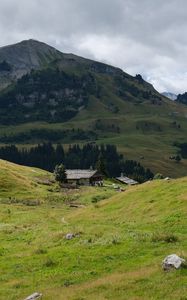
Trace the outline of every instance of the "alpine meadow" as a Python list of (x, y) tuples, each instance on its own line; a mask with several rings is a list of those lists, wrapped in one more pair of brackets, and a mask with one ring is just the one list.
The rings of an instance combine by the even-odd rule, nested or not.
[(0, 4), (0, 31), (1, 35), (0, 52), (0, 300), (187, 300), (187, 88), (186, 57), (187, 5), (185, 0), (146, 1), (130, 0), (97, 0), (93, 2), (82, 0), (71, 1), (65, 0), (44, 1), (2, 0)]

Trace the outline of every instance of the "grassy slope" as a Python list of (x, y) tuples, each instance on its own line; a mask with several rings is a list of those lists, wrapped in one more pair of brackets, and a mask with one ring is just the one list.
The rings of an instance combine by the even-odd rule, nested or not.
[[(132, 106), (128, 103), (122, 102), (120, 112), (117, 114), (113, 114), (106, 109), (105, 105), (101, 103), (96, 99), (92, 99), (87, 111), (82, 112), (70, 122), (59, 124), (48, 124), (44, 123), (26, 124), (17, 126), (1, 127), (1, 135), (22, 132), (26, 132), (33, 128), (37, 129), (38, 128), (69, 129), (78, 127), (87, 130), (93, 130), (93, 125), (96, 119), (100, 119), (107, 124), (114, 124), (119, 126), (121, 130), (119, 134), (109, 132), (107, 128), (102, 131), (98, 131), (99, 138), (98, 143), (109, 143), (116, 144), (121, 152), (129, 159), (134, 159), (141, 162), (145, 166), (150, 168), (155, 172), (161, 172), (166, 176), (177, 177), (186, 176), (187, 160), (183, 160), (179, 165), (169, 159), (169, 156), (176, 154), (178, 149), (172, 145), (176, 141), (186, 142), (187, 130), (187, 120), (185, 116), (187, 111), (183, 106), (174, 104), (173, 101), (168, 109), (167, 103), (160, 107), (156, 107), (148, 106), (148, 104), (136, 106)], [(156, 131), (152, 130), (145, 132), (141, 130), (136, 130), (136, 124), (142, 121), (142, 120), (159, 124), (163, 131)], [(171, 123), (175, 121), (182, 126), (180, 129), (173, 127)], [(174, 111), (179, 112), (179, 116), (171, 115)], [(144, 159), (140, 159), (143, 155)], [(80, 141), (75, 141), (81, 143)]]
[(32, 168), (21, 166), (2, 160), (0, 160), (0, 198), (5, 199), (8, 197), (12, 197), (18, 200), (31, 199), (37, 199), (38, 196), (44, 198), (47, 194), (47, 190), (49, 186), (39, 183), (52, 179), (51, 174), (45, 171), (36, 168)]
[[(187, 178), (178, 180), (149, 182), (141, 186), (130, 188), (125, 192), (117, 193), (107, 188), (100, 189), (90, 188), (74, 192), (74, 201), (86, 204), (86, 207), (79, 209), (70, 208), (61, 201), (46, 201), (41, 205), (32, 207), (19, 204), (10, 205), (1, 203), (0, 216), (0, 238), (1, 242), (0, 249), (0, 276), (1, 280), (0, 293), (0, 299), (13, 300), (23, 299), (27, 295), (36, 290), (41, 291), (44, 295), (43, 300), (56, 299), (120, 299), (146, 300), (155, 299), (185, 299), (187, 273), (186, 269), (165, 273), (161, 269), (161, 261), (167, 255), (173, 253), (187, 257), (187, 244), (186, 240), (187, 220), (186, 192)], [(80, 236), (70, 241), (65, 241), (64, 236), (67, 232), (79, 232)], [(173, 235), (179, 239), (176, 243), (170, 243), (163, 240)], [(21, 172), (27, 171), (24, 175), (29, 177), (28, 182), (32, 177), (32, 170), (24, 167)], [(94, 205), (91, 201), (106, 198)], [(46, 199), (43, 190), (40, 196)], [(10, 172), (13, 165), (9, 165)], [(45, 172), (39, 171), (42, 176)]]

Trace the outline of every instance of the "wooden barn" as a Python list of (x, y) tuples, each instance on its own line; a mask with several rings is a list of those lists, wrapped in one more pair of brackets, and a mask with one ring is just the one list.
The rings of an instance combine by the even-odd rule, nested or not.
[(90, 169), (86, 170), (77, 169), (73, 170), (67, 169), (66, 171), (67, 179), (67, 183), (70, 184), (85, 185), (89, 185), (96, 186), (94, 185), (102, 186), (103, 184), (103, 176), (99, 171)]

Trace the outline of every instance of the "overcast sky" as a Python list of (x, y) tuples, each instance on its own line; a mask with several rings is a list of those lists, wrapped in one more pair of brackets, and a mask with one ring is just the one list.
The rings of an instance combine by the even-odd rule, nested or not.
[(154, 84), (155, 88), (161, 92), (168, 91), (179, 93), (187, 91), (187, 0), (0, 0), (0, 46), (2, 46), (31, 38), (46, 42), (64, 52), (70, 52), (94, 59), (112, 64), (121, 68), (125, 71), (133, 75), (138, 73), (142, 74), (144, 78)]

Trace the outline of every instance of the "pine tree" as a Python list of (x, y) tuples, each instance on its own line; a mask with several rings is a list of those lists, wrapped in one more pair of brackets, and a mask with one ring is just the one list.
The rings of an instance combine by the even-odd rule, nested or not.
[(105, 176), (107, 176), (106, 164), (104, 160), (102, 155), (100, 154), (97, 162), (96, 163), (96, 168), (99, 172)]
[(59, 181), (59, 184), (66, 182), (67, 177), (65, 168), (63, 164), (59, 164), (61, 165), (56, 165), (54, 172), (55, 179), (58, 183)]

